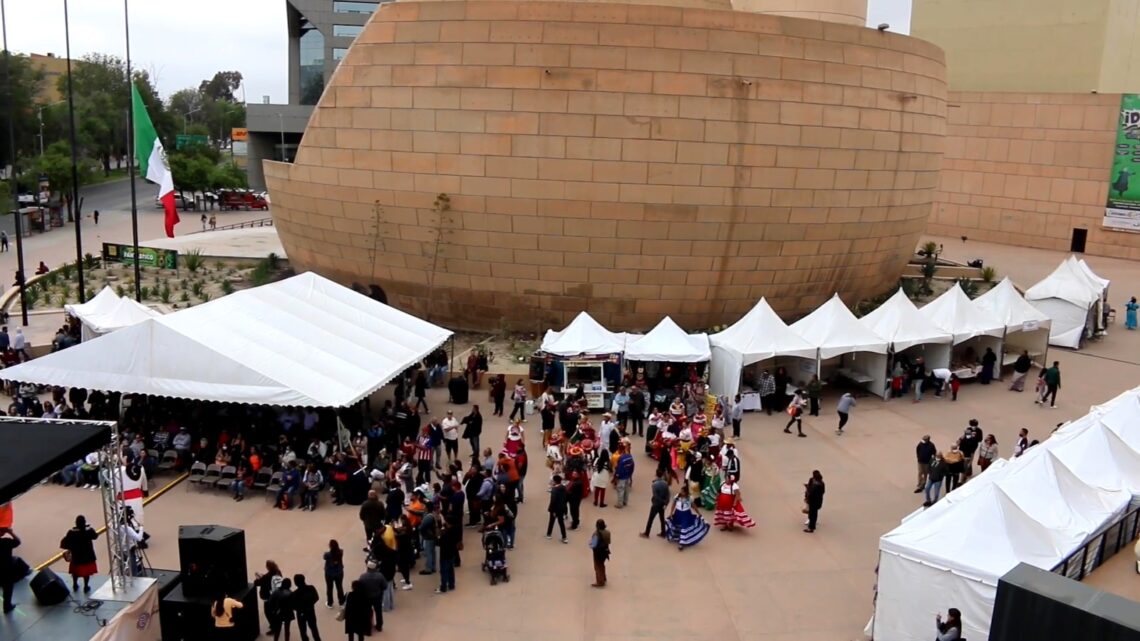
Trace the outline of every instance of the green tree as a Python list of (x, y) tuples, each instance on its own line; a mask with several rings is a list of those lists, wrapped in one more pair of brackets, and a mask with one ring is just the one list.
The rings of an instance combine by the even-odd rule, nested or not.
[[(33, 179), (43, 176), (47, 176), (51, 192), (59, 197), (61, 202), (67, 202), (67, 208), (70, 218), (71, 212), (70, 196), (73, 184), (72, 178), (71, 155), (70, 145), (63, 141), (56, 141), (46, 148), (44, 154), (37, 157), (30, 170), (34, 174)], [(85, 184), (91, 179), (92, 169), (87, 162), (80, 160), (77, 164), (77, 176), (79, 180), (79, 187)]]
[(237, 188), (244, 188), (248, 187), (248, 182), (246, 173), (233, 162), (215, 166), (210, 175), (210, 187), (214, 189)]
[(236, 71), (218, 71), (210, 81), (203, 80), (198, 91), (205, 99), (213, 101), (230, 102), (235, 102), (235, 92), (241, 86), (243, 78), (241, 73)]
[[(43, 73), (31, 64), (27, 57), (13, 54), (9, 55), (11, 79), (11, 93), (0, 89), (0, 116), (4, 121), (4, 126), (0, 126), (0, 166), (6, 166), (11, 163), (10, 150), (7, 122), (10, 104), (12, 108), (17, 156), (24, 155), (31, 155), (33, 150), (38, 148), (38, 122), (35, 104), (44, 82)], [(0, 59), (0, 82), (2, 79), (2, 59)]]

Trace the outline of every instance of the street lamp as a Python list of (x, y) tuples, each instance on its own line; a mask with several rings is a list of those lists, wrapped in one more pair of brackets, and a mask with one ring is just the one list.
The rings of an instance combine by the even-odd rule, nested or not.
[(43, 156), (44, 152), (44, 130), (43, 109), (67, 102), (65, 100), (59, 100), (45, 105), (38, 106), (39, 133), (40, 156)]
[(200, 107), (187, 111), (184, 115), (184, 135), (187, 134), (187, 129), (189, 117), (192, 114), (200, 111), (203, 109)]

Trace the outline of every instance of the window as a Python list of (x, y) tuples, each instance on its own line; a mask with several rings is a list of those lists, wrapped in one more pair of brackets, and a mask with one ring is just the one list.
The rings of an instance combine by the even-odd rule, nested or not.
[(324, 87), (324, 66), (325, 44), (323, 35), (316, 28), (309, 28), (302, 35), (299, 42), (299, 76), (301, 92), (300, 103), (306, 105), (316, 105), (323, 91)]
[(354, 38), (360, 34), (364, 26), (346, 25), (333, 25), (333, 37), (349, 37)]
[(343, 60), (348, 50), (345, 48), (333, 48), (332, 52), (333, 60), (338, 61)]
[(333, 8), (335, 13), (346, 13), (369, 14), (373, 13), (381, 2), (347, 1), (338, 1), (333, 1)]

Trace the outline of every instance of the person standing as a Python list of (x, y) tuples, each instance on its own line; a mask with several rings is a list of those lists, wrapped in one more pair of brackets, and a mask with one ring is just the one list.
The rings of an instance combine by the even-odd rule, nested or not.
[(335, 586), (338, 604), (344, 607), (346, 596), (343, 588), (344, 566), (343, 551), (336, 540), (332, 538), (328, 545), (329, 549), (323, 554), (325, 584), (326, 588), (326, 607), (331, 609), (333, 605), (333, 591)]
[(275, 641), (279, 640), (283, 630), (285, 641), (289, 641), (291, 637), (291, 624), (295, 617), (292, 600), (291, 579), (283, 578), (276, 589), (272, 592), (266, 604), (267, 616), (271, 613), (270, 624), (270, 631)]
[(503, 409), (506, 393), (506, 383), (504, 374), (500, 374), (493, 379), (490, 388), (489, 395), (490, 399), (494, 404), (493, 416), (503, 416)]
[(561, 476), (556, 474), (552, 477), (548, 509), (549, 518), (545, 537), (550, 540), (554, 525), (557, 521), (561, 535), (562, 544), (568, 543), (566, 532), (565, 519), (567, 508), (567, 488), (563, 485)]
[(740, 488), (735, 476), (728, 475), (720, 486), (715, 506), (716, 510), (714, 523), (723, 531), (733, 531), (737, 525), (743, 528), (751, 528), (755, 526), (755, 522), (747, 513), (742, 503)]
[(379, 570), (379, 565), (373, 560), (366, 562), (366, 570), (355, 583), (359, 583), (363, 588), (368, 608), (374, 612), (375, 618), (375, 626), (378, 631), (383, 629), (383, 597), (388, 585), (387, 580)]
[(595, 581), (591, 586), (597, 588), (602, 588), (606, 586), (607, 578), (605, 565), (610, 556), (611, 533), (607, 529), (604, 519), (597, 519), (596, 524), (596, 529), (591, 538), (589, 545), (592, 551), (593, 562), (595, 573)]
[(426, 392), (428, 385), (427, 376), (421, 367), (416, 373), (413, 384), (414, 395), (416, 400), (413, 410), (418, 410), (422, 405), (424, 414), (430, 414), (430, 410), (426, 402)]
[(671, 542), (677, 544), (679, 552), (698, 543), (707, 535), (710, 528), (709, 524), (702, 518), (696, 505), (691, 499), (688, 484), (683, 482), (679, 488), (679, 492), (673, 499), (669, 514), (666, 520), (666, 539)]
[(996, 460), (999, 455), (997, 441), (992, 433), (985, 436), (978, 449), (978, 466), (980, 471), (984, 471)]
[(311, 631), (313, 641), (321, 641), (320, 634), (316, 623), (315, 605), (320, 600), (317, 590), (314, 586), (307, 584), (305, 576), (297, 573), (293, 578), (296, 588), (292, 595), (292, 607), (295, 613), (300, 635), (302, 641), (309, 641), (308, 631)]
[(83, 578), (85, 594), (90, 592), (89, 578), (98, 572), (94, 547), (94, 542), (98, 536), (95, 530), (89, 526), (83, 515), (77, 515), (75, 521), (75, 527), (69, 530), (60, 542), (60, 546), (64, 551), (64, 556), (69, 565), (68, 571), (72, 578), (72, 592), (79, 592), (78, 579)]
[(1032, 361), (1027, 350), (1023, 350), (1021, 354), (1014, 363), (1014, 372), (1009, 390), (1012, 391), (1023, 392), (1026, 378), (1032, 366)]
[(1047, 398), (1050, 402), (1050, 407), (1055, 409), (1056, 398), (1058, 390), (1061, 386), (1061, 374), (1059, 368), (1059, 361), (1054, 361), (1051, 367), (1044, 370), (1040, 375), (1044, 385), (1044, 392), (1036, 403), (1043, 404)]
[(802, 430), (802, 416), (806, 403), (804, 396), (803, 390), (797, 389), (794, 394), (787, 408), (790, 418), (783, 431), (789, 434), (791, 433), (790, 429), (793, 424), (796, 424), (798, 437), (806, 437)]
[(807, 393), (809, 401), (809, 412), (810, 416), (818, 417), (820, 408), (820, 400), (822, 392), (822, 384), (817, 374), (813, 374), (811, 379), (807, 385)]
[[(1137, 298), (1132, 296), (1125, 306), (1126, 312), (1125, 328), (1129, 330), (1135, 330), (1137, 327), (1137, 310), (1140, 309), (1140, 304), (1137, 303)], [(7, 243), (6, 238), (0, 238), (6, 251)]]
[(461, 420), (461, 424), (465, 426), (461, 437), (465, 439), (469, 442), (473, 454), (476, 455), (480, 452), (480, 438), (482, 430), (483, 419), (478, 405), (473, 405), (470, 413)]
[(608, 449), (601, 449), (594, 466), (591, 481), (591, 486), (593, 489), (593, 503), (595, 507), (603, 508), (607, 507), (605, 500), (606, 490), (611, 481), (612, 475), (612, 466), (610, 454)]
[[(580, 506), (583, 499), (587, 492), (587, 484), (584, 470), (580, 469), (574, 469), (569, 472), (567, 478), (567, 488), (566, 495), (567, 505), (571, 521), (569, 530), (577, 530), (580, 524)], [(576, 446), (573, 448), (581, 449)]]
[(254, 583), (258, 588), (258, 593), (259, 597), (263, 602), (263, 609), (267, 623), (269, 624), (271, 629), (267, 634), (273, 634), (272, 629), (274, 616), (270, 608), (269, 600), (273, 593), (280, 585), (283, 579), (283, 575), (278, 565), (272, 559), (265, 562), (266, 573), (255, 573), (255, 579)]
[(980, 384), (989, 385), (994, 378), (997, 356), (991, 347), (987, 347), (985, 352), (982, 357), (982, 368), (979, 377)]
[(844, 427), (848, 421), (851, 409), (856, 405), (856, 401), (853, 395), (849, 392), (842, 395), (837, 405), (837, 413), (839, 417), (839, 421), (836, 433), (842, 436)]
[(24, 577), (17, 577), (13, 561), (13, 551), (21, 545), (21, 540), (9, 526), (8, 528), (0, 528), (0, 590), (2, 594), (4, 615), (15, 609), (15, 605), (12, 601), (12, 594), (14, 583)]
[(619, 509), (624, 508), (627, 504), (635, 466), (634, 458), (630, 451), (631, 447), (628, 439), (623, 439), (620, 448), (620, 454), (614, 467), (614, 478), (616, 493), (616, 502), (615, 507)]
[(203, 212), (200, 219), (202, 230), (203, 232), (207, 230), (208, 216)]
[(456, 589), (455, 576), (455, 567), (459, 554), (459, 548), (461, 533), (461, 519), (452, 520), (444, 519), (441, 523), (441, 529), (439, 537), (439, 562), (440, 584), (435, 593), (442, 594)]
[(214, 621), (215, 637), (221, 641), (229, 641), (236, 638), (235, 633), (234, 611), (242, 609), (244, 605), (239, 601), (230, 597), (223, 591), (219, 591), (212, 604), (211, 613)]
[(776, 403), (776, 382), (767, 370), (761, 372), (758, 384), (758, 391), (761, 397), (762, 408), (766, 411), (767, 415), (771, 416), (773, 412), (772, 410)]
[(460, 424), (459, 420), (455, 418), (453, 410), (449, 409), (440, 424), (442, 431), (442, 439), (445, 453), (448, 464), (450, 465), (452, 461), (458, 459), (460, 432), (459, 430)]
[(513, 402), (513, 406), (512, 411), (508, 418), (511, 420), (515, 419), (516, 415), (521, 419), (525, 419), (525, 405), (527, 398), (527, 391), (522, 379), (518, 379), (513, 389), (511, 397)]
[(941, 614), (936, 615), (936, 634), (935, 641), (958, 641), (961, 639), (962, 627), (961, 614), (959, 610), (955, 608), (949, 608), (947, 614), (947, 619), (944, 621)]
[(370, 636), (372, 627), (371, 614), (371, 604), (367, 596), (365, 586), (358, 580), (351, 583), (351, 591), (347, 596), (344, 613), (345, 632), (349, 641), (364, 641), (364, 636)]
[(367, 543), (379, 528), (384, 524), (386, 509), (384, 504), (380, 502), (378, 493), (374, 490), (369, 490), (366, 501), (360, 505), (358, 516), (364, 528), (365, 536), (365, 542)]
[(419, 532), (421, 543), (420, 551), (425, 560), (425, 567), (418, 573), (422, 575), (430, 575), (436, 573), (436, 549), (439, 533), (440, 518), (439, 505), (438, 501), (432, 501), (432, 511), (426, 513), (419, 525)]
[(658, 468), (651, 486), (651, 505), (645, 529), (640, 535), (643, 538), (648, 538), (655, 516), (659, 522), (659, 531), (658, 536), (662, 538), (666, 537), (665, 509), (669, 502), (669, 486), (662, 470)]
[(646, 407), (646, 392), (636, 385), (631, 388), (629, 395), (629, 414), (631, 422), (631, 429), (630, 433), (639, 436), (644, 436), (644, 423)]
[(808, 514), (808, 522), (804, 532), (813, 533), (817, 526), (819, 510), (822, 508), (825, 491), (825, 486), (823, 478), (821, 474), (818, 470), (813, 470), (811, 478), (805, 485), (805, 502), (807, 506)]
[(1014, 458), (1021, 457), (1028, 448), (1029, 448), (1030, 444), (1028, 437), (1028, 431), (1026, 428), (1022, 428), (1019, 432), (1018, 438), (1014, 447)]
[(7, 252), (9, 249), (9, 240), (6, 231), (0, 230), (0, 252)]
[(939, 500), (943, 480), (947, 473), (947, 466), (941, 452), (936, 452), (928, 467), (928, 471), (926, 485), (924, 489), (924, 507), (929, 507)]
[(730, 411), (730, 415), (732, 427), (732, 438), (736, 439), (740, 439), (740, 431), (744, 410), (741, 394), (736, 394)]
[(936, 446), (932, 443), (930, 435), (924, 435), (916, 447), (917, 469), (917, 484), (914, 493), (921, 493), (926, 489), (928, 478), (929, 468), (937, 452)]

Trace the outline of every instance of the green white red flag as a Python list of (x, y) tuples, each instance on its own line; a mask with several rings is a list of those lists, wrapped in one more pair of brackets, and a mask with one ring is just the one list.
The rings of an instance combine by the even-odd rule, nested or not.
[(163, 206), (165, 214), (165, 232), (168, 237), (174, 237), (174, 227), (180, 220), (175, 206), (173, 178), (162, 142), (159, 138), (136, 86), (132, 81), (132, 95), (134, 118), (134, 151), (139, 165), (139, 173), (149, 181), (159, 185), (158, 197)]

